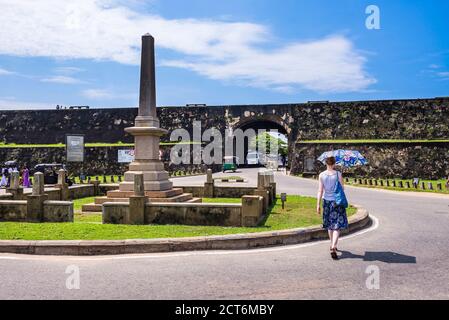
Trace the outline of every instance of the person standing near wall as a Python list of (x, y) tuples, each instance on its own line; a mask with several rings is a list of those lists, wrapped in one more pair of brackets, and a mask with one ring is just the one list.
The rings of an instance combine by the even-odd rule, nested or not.
[(26, 165), (22, 171), (22, 175), (23, 187), (26, 188), (30, 188), (31, 186), (29, 172), (29, 170)]
[(0, 188), (8, 186), (7, 185), (7, 177), (6, 179), (7, 170), (6, 168), (2, 168), (1, 171), (2, 176), (0, 182)]
[(336, 190), (337, 182), (338, 180), (343, 188), (343, 181), (342, 174), (338, 171), (335, 170), (335, 165), (336, 161), (335, 157), (330, 157), (326, 159), (327, 170), (322, 172), (319, 176), (319, 186), (317, 196), (317, 214), (321, 215), (321, 200), (323, 200), (323, 228), (327, 229), (331, 243), (330, 251), (332, 259), (336, 260), (338, 259), (337, 250), (337, 246), (341, 230), (348, 228), (348, 221), (345, 207), (336, 204)]
[(11, 167), (7, 168), (7, 172), (6, 176), (7, 180), (7, 187), (10, 187), (11, 180), (11, 176), (13, 171), (13, 169), (14, 168)]

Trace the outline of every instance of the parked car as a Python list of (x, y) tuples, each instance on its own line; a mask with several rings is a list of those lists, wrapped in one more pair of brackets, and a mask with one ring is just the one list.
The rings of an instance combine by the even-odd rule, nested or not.
[[(54, 164), (39, 164), (34, 167), (34, 169), (33, 174), (37, 172), (40, 172), (44, 174), (44, 184), (57, 184), (58, 180), (58, 172), (61, 168), (65, 170), (65, 166), (62, 164), (52, 163)], [(70, 187), (73, 183), (66, 175), (66, 182)]]

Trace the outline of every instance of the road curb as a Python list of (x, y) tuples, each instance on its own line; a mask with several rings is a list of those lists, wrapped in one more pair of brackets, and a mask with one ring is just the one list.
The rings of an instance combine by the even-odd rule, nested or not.
[[(107, 240), (43, 241), (7, 240), (0, 240), (0, 253), (28, 254), (33, 255), (54, 255), (77, 256), (110, 255), (188, 251), (209, 250), (242, 250), (267, 247), (298, 244), (328, 239), (327, 231), (317, 225), (313, 227), (257, 233), (182, 238), (119, 240)], [(349, 228), (343, 231), (342, 235), (354, 233), (371, 225), (371, 220), (366, 209), (356, 205), (357, 213), (349, 218)]]

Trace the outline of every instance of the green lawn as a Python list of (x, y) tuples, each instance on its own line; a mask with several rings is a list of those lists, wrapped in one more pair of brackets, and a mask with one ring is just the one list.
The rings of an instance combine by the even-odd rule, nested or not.
[[(445, 186), (446, 182), (447, 181), (443, 179), (439, 180), (420, 180), (418, 189), (413, 188), (413, 179), (388, 179), (390, 185), (388, 188), (386, 185), (386, 179), (381, 179), (377, 179), (378, 183), (382, 180), (385, 186), (373, 186), (355, 183), (355, 181), (353, 178), (349, 178), (349, 182), (345, 182), (345, 184), (354, 186), (370, 188), (375, 188), (388, 190), (399, 191), (427, 192), (449, 194), (449, 190)], [(437, 190), (437, 184), (441, 182), (442, 190)], [(432, 185), (434, 190), (429, 190), (428, 185), (429, 181)], [(410, 184), (411, 188), (406, 188), (406, 184), (407, 180)], [(403, 184), (403, 188), (398, 187), (400, 180)], [(392, 187), (392, 181), (396, 181), (396, 187)], [(421, 183), (425, 182), (425, 188), (423, 191)], [(361, 179), (364, 180), (366, 179)]]
[[(101, 214), (89, 214), (75, 213), (75, 223), (22, 223), (0, 222), (0, 239), (7, 240), (101, 240), (136, 239), (200, 236), (249, 233), (303, 227), (322, 224), (321, 217), (315, 213), (316, 199), (308, 197), (294, 196), (289, 196), (285, 210), (282, 210), (280, 201), (272, 208), (269, 217), (262, 226), (254, 228), (231, 227), (170, 225), (150, 225), (140, 226), (118, 225), (101, 225)], [(204, 202), (212, 203), (213, 202), (240, 203), (241, 199), (203, 199)], [(82, 204), (92, 202), (92, 198), (75, 200), (75, 209), (79, 210)], [(355, 213), (356, 209), (351, 207), (347, 210), (349, 216)]]

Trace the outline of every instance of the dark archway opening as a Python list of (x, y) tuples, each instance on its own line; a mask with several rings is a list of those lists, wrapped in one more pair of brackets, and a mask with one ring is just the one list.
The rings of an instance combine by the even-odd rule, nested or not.
[[(250, 120), (240, 123), (235, 126), (234, 131), (240, 129), (244, 132), (250, 129), (255, 131), (257, 138), (255, 139), (250, 139), (245, 136), (243, 150), (244, 148), (244, 159), (239, 159), (241, 167), (248, 167), (261, 166), (265, 165), (268, 159), (267, 156), (272, 160), (278, 157), (278, 163), (279, 167), (286, 166), (288, 161), (288, 132), (285, 126), (277, 121), (264, 119), (253, 119), (255, 120)], [(265, 153), (259, 150), (260, 146), (259, 141), (263, 141), (264, 138), (267, 143), (272, 139), (278, 143), (278, 148), (275, 153), (270, 151), (269, 146)], [(234, 142), (234, 156), (237, 155), (236, 149), (238, 148), (237, 143), (239, 142)]]

